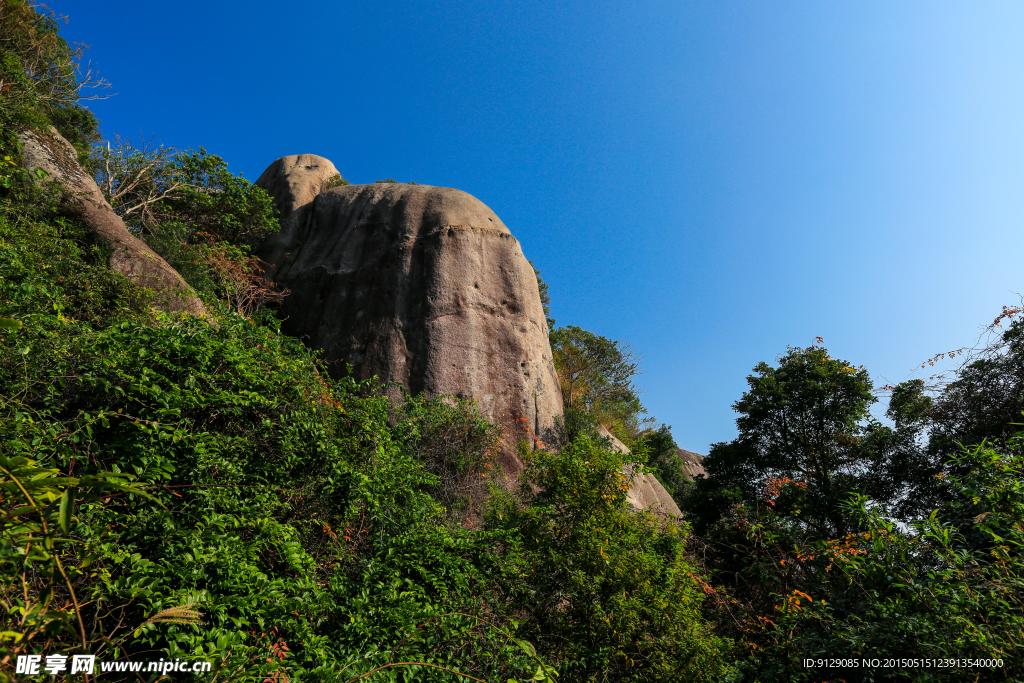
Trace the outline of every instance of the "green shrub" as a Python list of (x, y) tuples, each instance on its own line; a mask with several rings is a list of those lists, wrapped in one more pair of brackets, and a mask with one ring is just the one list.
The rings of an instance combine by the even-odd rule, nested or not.
[(524, 629), (541, 654), (558, 665), (561, 681), (660, 681), (713, 680), (728, 673), (729, 644), (708, 631), (701, 615), (701, 604), (712, 591), (686, 552), (686, 526), (633, 509), (626, 499), (628, 484), (622, 472), (623, 456), (583, 434), (556, 453), (534, 451), (526, 477), (541, 491), (534, 495), (528, 486), (521, 494), (530, 504), (517, 504), (514, 499), (496, 502), (489, 515), (491, 527), (505, 531), (505, 548), (501, 558), (509, 604), (529, 616)]
[(332, 175), (324, 181), (321, 191), (322, 191), (336, 187), (349, 185), (349, 181), (344, 178), (340, 173)]

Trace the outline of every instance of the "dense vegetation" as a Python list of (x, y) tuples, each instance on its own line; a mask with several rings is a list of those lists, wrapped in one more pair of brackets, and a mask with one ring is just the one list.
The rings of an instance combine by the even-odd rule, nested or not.
[[(215, 659), (220, 678), (286, 671), (289, 677), (344, 681), (391, 661), (434, 664), (489, 680), (530, 677), (551, 663), (562, 671), (562, 680), (585, 680), (602, 671), (618, 680), (652, 680), (721, 668), (713, 654), (725, 645), (701, 628), (699, 583), (686, 556), (683, 530), (628, 510), (619, 473), (621, 457), (583, 438), (557, 456), (536, 455), (530, 476), (545, 485), (544, 494), (500, 497), (485, 521), (469, 515), (494, 442), (494, 430), (468, 405), (413, 399), (392, 407), (374, 384), (329, 383), (312, 353), (280, 333), (268, 312), (249, 320), (223, 305), (211, 321), (155, 313), (144, 295), (108, 269), (80, 227), (40, 203), (28, 207), (8, 198), (0, 223), (4, 313), (24, 323), (23, 329), (5, 332), (2, 344), (4, 511), (21, 513), (5, 520), (4, 599), (11, 621), (6, 654), (75, 648), (115, 659), (156, 651), (184, 659)], [(413, 676), (406, 667), (393, 680), (440, 680), (436, 670)], [(577, 641), (598, 617), (607, 628)], [(187, 610), (201, 611), (202, 625), (188, 624)], [(560, 561), (567, 552), (575, 558), (576, 570)], [(659, 629), (648, 618), (665, 610)], [(59, 558), (69, 579), (52, 568)], [(71, 491), (70, 507), (55, 503)]]
[[(711, 447), (703, 479), (687, 480), (670, 429), (647, 416), (634, 383), (639, 362), (628, 346), (574, 326), (556, 328), (546, 286), (538, 279), (567, 410), (550, 450), (519, 451), (528, 466), (521, 488), (510, 492), (487, 482), (499, 435), (470, 402), (411, 397), (393, 404), (377, 382), (331, 381), (314, 352), (280, 333), (273, 306), (284, 295), (261, 281), (249, 247), (278, 226), (269, 197), (205, 150), (178, 152), (138, 144), (98, 145), (98, 122), (81, 104), (80, 52), (60, 39), (56, 19), (23, 0), (3, 0), (0, 24), (0, 446), (0, 680), (13, 680), (18, 655), (94, 653), (103, 661), (184, 660), (214, 663), (198, 680), (292, 681), (625, 681), (1020, 680), (1024, 645), (1024, 498), (1019, 425), (1024, 404), (1024, 325), (1011, 308), (995, 321), (1010, 323), (940, 387), (910, 381), (890, 389), (885, 423), (869, 413), (878, 395), (866, 369), (832, 357), (819, 343), (756, 366), (736, 409), (739, 437)], [(208, 318), (160, 313), (150, 294), (107, 267), (108, 252), (52, 190), (21, 170), (15, 130), (53, 126), (71, 141), (128, 227), (177, 268), (207, 304)], [(635, 510), (626, 502), (625, 460), (643, 460), (681, 505), (683, 522)], [(1002, 659), (996, 669), (965, 664), (831, 669), (804, 666), (804, 658)], [(618, 454), (597, 432), (601, 424), (633, 449), (633, 455)], [(107, 672), (107, 681), (141, 677)]]
[[(790, 349), (774, 368), (762, 362), (748, 379), (750, 389), (735, 405), (739, 435), (733, 442), (715, 444), (704, 463), (708, 475), (689, 488), (681, 506), (693, 525), (708, 568), (726, 597), (715, 602), (708, 617), (718, 619), (718, 632), (738, 640), (746, 652), (739, 664), (746, 678), (766, 681), (819, 680), (826, 675), (851, 680), (1020, 680), (1024, 650), (1024, 499), (1022, 495), (1021, 436), (1013, 436), (1022, 406), (1022, 393), (1005, 391), (1010, 375), (994, 372), (1019, 364), (1022, 321), (1017, 321), (981, 357), (964, 364), (936, 398), (927, 397), (922, 381), (913, 381), (891, 388), (887, 426), (873, 419), (866, 409), (875, 399), (868, 373), (816, 346)], [(934, 662), (904, 667), (834, 670), (804, 668), (803, 658), (915, 658)], [(997, 420), (985, 393), (1016, 402), (1012, 409), (1002, 406)], [(1003, 666), (978, 668), (962, 661), (999, 659)], [(935, 664), (947, 658), (958, 658), (957, 663)]]

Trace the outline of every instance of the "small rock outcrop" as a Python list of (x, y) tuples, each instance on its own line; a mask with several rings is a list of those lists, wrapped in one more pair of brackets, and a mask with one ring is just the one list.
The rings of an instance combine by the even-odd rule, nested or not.
[(267, 276), (274, 280), (277, 273), (291, 265), (306, 236), (304, 229), (307, 225), (313, 201), (327, 186), (331, 178), (340, 175), (331, 161), (316, 155), (302, 154), (282, 157), (271, 164), (256, 181), (256, 185), (266, 191), (273, 199), (279, 214), (281, 229), (279, 233), (269, 236), (260, 249), (261, 258), (265, 264)]
[(642, 510), (650, 510), (670, 515), (677, 518), (682, 518), (682, 514), (675, 501), (653, 473), (641, 474), (635, 471), (632, 466), (627, 466), (625, 473), (628, 477), (632, 477), (631, 485), (627, 495), (627, 500), (635, 507)]
[(22, 162), (29, 171), (42, 170), (47, 174), (46, 180), (58, 182), (67, 194), (65, 203), (80, 216), (90, 231), (113, 249), (110, 259), (110, 267), (137, 283), (156, 292), (155, 307), (171, 312), (184, 312), (201, 315), (205, 313), (205, 308), (178, 272), (143, 242), (131, 234), (120, 217), (112, 209), (94, 180), (79, 164), (74, 148), (51, 127), (49, 134), (30, 129), (19, 132), (18, 136), (22, 146)]
[(703, 456), (677, 447), (676, 454), (683, 462), (683, 466), (684, 470), (691, 480), (696, 478), (699, 475), (707, 475), (703, 465)]
[(506, 441), (498, 462), (507, 480), (515, 480), (524, 467), (515, 454), (515, 442), (532, 432), (543, 439), (563, 410), (536, 275), (510, 231), (488, 207), (467, 193), (449, 188), (393, 183), (342, 186), (320, 191), (324, 177), (337, 172), (329, 161), (309, 154), (276, 160), (256, 183), (274, 197), (281, 212), (282, 231), (256, 250), (274, 279), (292, 292), (282, 303), (283, 330), (322, 350), (335, 375), (344, 375), (348, 364), (357, 378), (376, 377), (403, 385), (410, 392), (475, 398), (483, 414), (502, 428)]
[[(623, 472), (631, 484), (626, 496), (628, 502), (636, 508), (642, 510), (649, 510), (673, 516), (677, 518), (682, 518), (682, 514), (675, 501), (654, 474), (641, 474), (634, 465), (626, 465)], [(604, 426), (600, 424), (598, 431), (600, 435), (609, 439), (613, 448), (620, 453), (630, 453), (630, 449), (618, 439)]]

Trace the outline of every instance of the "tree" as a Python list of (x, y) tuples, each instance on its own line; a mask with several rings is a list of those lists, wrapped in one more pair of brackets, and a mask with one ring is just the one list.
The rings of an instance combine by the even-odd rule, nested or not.
[(98, 136), (98, 122), (90, 111), (79, 104), (80, 100), (100, 99), (104, 95), (84, 91), (108, 88), (109, 84), (88, 69), (83, 73), (80, 62), (86, 48), (82, 45), (69, 45), (59, 34), (59, 17), (43, 6), (31, 1), (19, 0), (1, 0), (0, 5), (0, 125), (4, 132), (4, 146), (8, 147), (13, 141), (7, 138), (7, 131), (21, 127), (32, 127), (43, 131), (51, 124), (82, 153)]
[(152, 139), (136, 142), (118, 137), (114, 146), (108, 140), (106, 144), (93, 147), (89, 163), (98, 186), (111, 206), (126, 223), (138, 229), (147, 228), (154, 229), (160, 217), (153, 212), (159, 201), (181, 196), (184, 190), (184, 183), (174, 162), (175, 149), (155, 144)]
[(543, 310), (549, 331), (555, 330), (556, 321), (551, 316), (551, 300), (549, 290), (549, 285), (542, 279), (540, 270), (538, 270), (531, 259), (529, 262), (535, 273), (537, 280), (538, 288)]
[(538, 450), (525, 456), (528, 463), (527, 480), (538, 488), (524, 484), (519, 499), (498, 496), (489, 513), (489, 527), (506, 532), (502, 562), (506, 575), (493, 583), (507, 590), (507, 605), (527, 619), (522, 631), (544, 656), (559, 666), (559, 681), (713, 681), (729, 670), (729, 643), (711, 633), (701, 616), (701, 605), (714, 592), (686, 552), (687, 527), (632, 508), (626, 498), (629, 486), (622, 472), (625, 456), (583, 434), (556, 454)]
[(639, 359), (631, 347), (621, 342), (611, 340), (575, 326), (567, 326), (551, 331), (550, 338), (555, 366), (558, 371), (564, 403), (567, 409), (584, 410), (591, 413), (621, 439), (628, 443), (636, 439), (646, 423), (640, 416), (646, 413), (632, 380), (638, 373)]
[(851, 491), (860, 491), (876, 452), (864, 438), (869, 406), (876, 400), (872, 394), (872, 383), (866, 370), (829, 356), (825, 348), (792, 348), (779, 359), (777, 369), (761, 362), (747, 379), (750, 388), (733, 407), (741, 415), (735, 420), (740, 434), (733, 442), (714, 444), (704, 464), (709, 477), (698, 482), (695, 500), (706, 497), (705, 505), (696, 506), (701, 529), (718, 519), (732, 503), (756, 500), (769, 480), (792, 480), (802, 482), (774, 504), (780, 515), (788, 513), (795, 524), (812, 528), (817, 535), (832, 537), (845, 534), (848, 526), (843, 506)]
[(180, 152), (144, 141), (140, 143), (119, 139), (118, 145), (95, 146), (90, 164), (94, 170), (98, 184), (114, 209), (124, 221), (156, 250), (171, 252), (180, 245), (190, 243), (197, 234), (204, 233), (235, 245), (252, 245), (279, 228), (270, 196), (261, 188), (230, 172), (224, 159), (203, 149)]
[[(1011, 440), (1019, 427), (1024, 409), (1024, 320), (1013, 321), (1006, 330), (999, 330), (1001, 321), (1023, 312), (1020, 307), (1004, 307), (1003, 312), (982, 333), (987, 339), (972, 349), (961, 349), (936, 356), (930, 364), (942, 357), (965, 357), (959, 367), (932, 378), (946, 383), (929, 386), (922, 380), (912, 380), (893, 387), (887, 416), (895, 423), (885, 438), (876, 439), (877, 448), (886, 452), (872, 472), (868, 492), (880, 499), (893, 496), (895, 488), (903, 487), (900, 499), (894, 503), (891, 512), (903, 519), (924, 515), (948, 502), (949, 487), (941, 486), (941, 478), (950, 475), (965, 476), (951, 461), (959, 459), (961, 447), (984, 443), (1003, 451), (1011, 450)], [(921, 434), (927, 434), (927, 443), (921, 443)], [(874, 428), (876, 434), (885, 430)]]
[[(959, 450), (959, 444), (976, 444), (986, 440), (1005, 449), (1009, 438), (1017, 431), (1024, 405), (1024, 320), (1017, 320), (955, 371), (953, 381), (946, 385), (930, 406), (927, 415), (930, 426), (929, 453), (940, 459), (956, 454)], [(994, 331), (995, 324), (988, 329)]]
[[(178, 151), (145, 141), (118, 140), (118, 144), (95, 146), (89, 162), (98, 184), (114, 210), (121, 216), (128, 228), (165, 259), (194, 288), (203, 295), (225, 298), (230, 306), (247, 318), (260, 306), (279, 302), (286, 293), (274, 290), (265, 280), (258, 259), (250, 255), (250, 248), (279, 227), (271, 197), (261, 188), (230, 172), (222, 158), (203, 149)], [(347, 182), (339, 175), (325, 181), (325, 186), (336, 186)]]
[(926, 449), (923, 437), (934, 400), (926, 394), (924, 382), (911, 379), (892, 388), (886, 415), (892, 424), (887, 426), (874, 421), (869, 421), (865, 431), (865, 445), (872, 451), (872, 464), (863, 474), (860, 481), (864, 489), (860, 492), (869, 496), (874, 504), (884, 503), (887, 508), (886, 513), (901, 519), (909, 519), (922, 514), (926, 515), (940, 503), (942, 489), (936, 476), (942, 472), (945, 456), (937, 457)]

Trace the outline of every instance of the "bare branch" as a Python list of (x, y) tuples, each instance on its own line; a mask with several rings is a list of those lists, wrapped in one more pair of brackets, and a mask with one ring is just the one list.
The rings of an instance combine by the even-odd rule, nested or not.
[(156, 208), (162, 200), (181, 198), (184, 188), (188, 186), (181, 177), (178, 167), (174, 163), (176, 149), (156, 144), (153, 138), (134, 141), (117, 137), (114, 146), (108, 141), (105, 147), (96, 147), (93, 152), (94, 168), (99, 169), (97, 181), (114, 210), (123, 218), (134, 217), (146, 230), (154, 230), (160, 216)]
[[(1024, 312), (1024, 297), (1021, 297), (1021, 306), (1003, 306), (1000, 314), (995, 317), (992, 323), (983, 327), (974, 344), (934, 355), (910, 372), (915, 372), (926, 367), (934, 367), (938, 362), (958, 358), (963, 360), (954, 368), (940, 372), (925, 378), (925, 390), (930, 391), (941, 391), (953, 378), (959, 374), (961, 369), (979, 360), (1001, 353), (1005, 347), (1001, 330), (1003, 321), (1012, 320)], [(892, 386), (888, 385), (882, 389), (890, 390)]]

